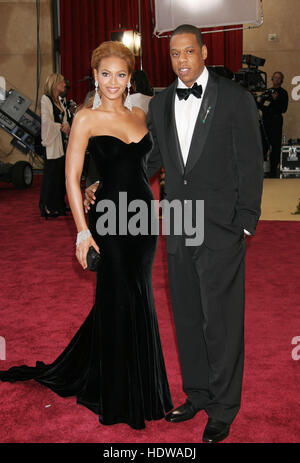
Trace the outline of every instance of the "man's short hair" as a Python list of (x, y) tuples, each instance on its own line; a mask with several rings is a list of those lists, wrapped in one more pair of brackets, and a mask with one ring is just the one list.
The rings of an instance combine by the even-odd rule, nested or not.
[(198, 28), (192, 25), (187, 24), (183, 24), (174, 29), (174, 30), (171, 35), (171, 38), (175, 36), (175, 35), (184, 34), (194, 34), (200, 47), (201, 49), (204, 44), (204, 42), (202, 34)]

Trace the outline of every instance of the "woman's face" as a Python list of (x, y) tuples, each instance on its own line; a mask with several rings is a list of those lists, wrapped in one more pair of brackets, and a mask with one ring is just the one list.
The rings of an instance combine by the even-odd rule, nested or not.
[(110, 100), (115, 100), (119, 98), (123, 94), (130, 79), (130, 74), (129, 76), (127, 62), (123, 59), (116, 56), (110, 56), (102, 59), (98, 67), (98, 71), (94, 71), (95, 79), (98, 81), (100, 93), (102, 97), (105, 97)]
[(59, 95), (60, 95), (65, 91), (66, 85), (65, 80), (63, 79), (59, 81), (56, 86), (56, 89), (55, 89), (58, 94)]

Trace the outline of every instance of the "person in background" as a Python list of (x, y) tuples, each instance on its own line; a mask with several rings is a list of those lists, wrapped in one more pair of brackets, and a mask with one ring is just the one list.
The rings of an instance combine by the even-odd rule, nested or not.
[[(140, 107), (144, 111), (147, 116), (148, 112), (148, 107), (150, 102), (153, 97), (154, 93), (146, 72), (142, 70), (138, 70), (133, 73), (131, 80), (131, 84), (133, 89), (135, 93), (130, 96), (133, 105)], [(161, 172), (158, 172), (151, 178), (150, 183), (155, 199), (159, 201), (160, 200), (161, 188), (160, 181), (161, 183)]]
[(67, 99), (68, 94), (70, 90), (70, 81), (66, 79), (65, 78), (66, 87), (65, 85), (65, 90), (59, 97), (60, 101), (64, 107), (66, 111), (68, 121), (70, 126), (72, 125), (73, 118), (75, 114), (77, 107), (77, 105), (75, 101), (71, 99), (72, 100)]
[(280, 159), (282, 136), (283, 117), (282, 114), (286, 112), (288, 107), (288, 94), (286, 90), (281, 87), (284, 77), (281, 71), (276, 71), (272, 77), (273, 87), (263, 94), (259, 107), (262, 110), (264, 126), (272, 148), (270, 163), (271, 170), (270, 173), (270, 177), (276, 178), (278, 166)]
[(46, 157), (44, 167), (43, 179), (39, 205), (42, 217), (49, 218), (55, 218), (61, 215), (66, 215), (66, 205), (64, 199), (66, 191), (65, 188), (65, 155), (67, 140), (70, 130), (70, 126), (67, 120), (67, 115), (64, 107), (59, 98), (66, 90), (66, 85), (64, 77), (60, 74), (54, 73), (47, 77), (44, 89), (44, 93), (41, 99), (41, 132), (42, 144), (46, 149)]
[(147, 115), (148, 111), (148, 106), (152, 97), (154, 93), (148, 78), (147, 74), (142, 70), (136, 70), (133, 74), (131, 81), (132, 88), (136, 92), (131, 95), (131, 99), (134, 105), (141, 108)]

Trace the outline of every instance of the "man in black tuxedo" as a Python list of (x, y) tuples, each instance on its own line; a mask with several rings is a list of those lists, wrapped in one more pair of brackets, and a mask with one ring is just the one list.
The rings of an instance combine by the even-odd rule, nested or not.
[[(177, 198), (184, 207), (186, 201), (204, 200), (204, 242), (200, 245), (187, 247), (186, 236), (171, 234), (167, 237), (167, 248), (170, 291), (178, 344), (186, 402), (167, 415), (165, 420), (175, 423), (193, 418), (198, 411), (204, 409), (209, 417), (203, 436), (203, 442), (219, 442), (229, 435), (230, 426), (240, 407), (243, 369), (244, 340), (244, 286), (245, 234), (254, 235), (259, 217), (263, 177), (263, 157), (256, 105), (252, 95), (238, 84), (209, 72), (205, 66), (207, 50), (199, 30), (193, 26), (183, 25), (174, 30), (170, 43), (170, 52), (173, 69), (178, 78), (173, 84), (153, 98), (149, 107), (148, 121), (154, 140), (154, 148), (148, 159), (148, 174), (149, 178), (163, 166), (165, 171), (165, 198), (170, 202)], [(198, 221), (193, 215), (193, 224)]]

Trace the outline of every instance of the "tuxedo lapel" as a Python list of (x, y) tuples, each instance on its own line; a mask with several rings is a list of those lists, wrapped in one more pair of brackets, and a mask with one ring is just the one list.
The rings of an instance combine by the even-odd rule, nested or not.
[(218, 88), (218, 78), (215, 74), (210, 73), (200, 110), (198, 115), (193, 134), (187, 160), (186, 168), (185, 172), (188, 173), (194, 166), (202, 154), (204, 147), (211, 125), (214, 113), (217, 100)]
[(165, 122), (165, 135), (167, 138), (167, 142), (169, 154), (170, 157), (175, 164), (180, 173), (183, 175), (184, 171), (184, 166), (178, 135), (176, 126), (175, 113), (175, 95), (177, 84), (177, 79), (173, 85), (169, 87), (169, 91), (166, 97), (165, 108), (165, 114), (164, 118)]

